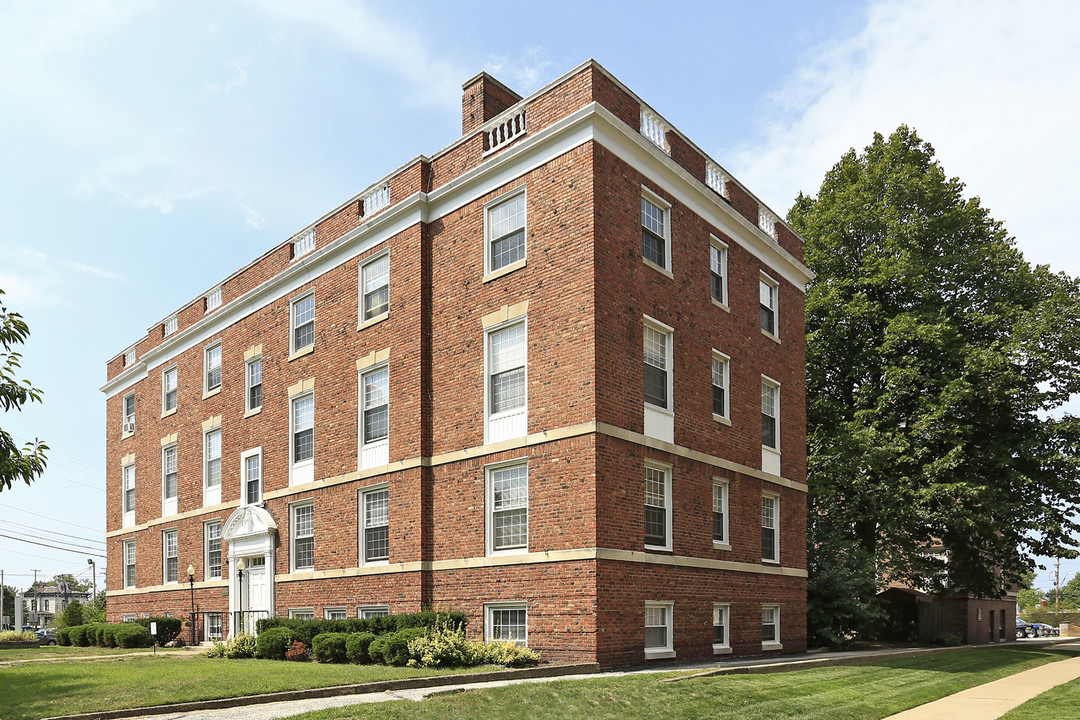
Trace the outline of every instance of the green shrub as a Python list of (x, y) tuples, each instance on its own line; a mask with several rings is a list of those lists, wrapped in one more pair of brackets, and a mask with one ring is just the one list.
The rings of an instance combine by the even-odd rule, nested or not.
[(403, 666), (407, 664), (410, 658), (409, 651), (409, 642), (428, 633), (428, 629), (421, 627), (412, 627), (400, 630), (394, 633), (383, 635), (376, 639), (369, 648), (369, 653), (374, 659), (376, 652), (376, 644), (380, 645), (377, 651), (383, 663), (389, 665)]
[(476, 643), (482, 647), (477, 658), (477, 664), (492, 664), (515, 668), (535, 665), (540, 662), (541, 658), (539, 653), (529, 648), (520, 646), (508, 641), (491, 641), (491, 642)]
[(17, 631), (11, 630), (0, 632), (0, 642), (33, 642), (38, 639), (36, 633), (32, 631)]
[(476, 660), (477, 651), (474, 646), (480, 644), (466, 641), (464, 631), (441, 625), (423, 635), (411, 639), (408, 644), (409, 656), (408, 665), (415, 667), (426, 667), (430, 668), (441, 667), (469, 666), (481, 663)]
[(86, 629), (87, 646), (102, 646), (101, 633), (105, 623), (92, 623), (87, 625), (86, 624), (87, 631)]
[(224, 656), (229, 659), (246, 659), (255, 657), (257, 650), (257, 645), (256, 640), (251, 634), (240, 634), (229, 642)]
[(256, 642), (256, 657), (263, 659), (278, 660), (284, 660), (286, 653), (296, 638), (292, 630), (285, 627), (274, 627), (261, 632), (258, 636)]
[(395, 632), (402, 629), (418, 627), (432, 628), (441, 622), (452, 624), (456, 627), (464, 628), (466, 624), (465, 614), (459, 611), (437, 611), (430, 608), (420, 612), (395, 614), (364, 619), (356, 618), (337, 620), (302, 620), (290, 618), (265, 618), (258, 621), (257, 626), (259, 633), (274, 627), (286, 627), (293, 630), (297, 638), (310, 647), (315, 636), (324, 633), (354, 633), (369, 632), (378, 635)]
[(958, 635), (950, 633), (933, 636), (930, 641), (932, 645), (948, 647), (957, 647), (963, 644), (961, 639)]
[(83, 625), (70, 628), (69, 635), (71, 641), (71, 645), (76, 646), (85, 647), (90, 644), (88, 637), (88, 626)]
[(70, 627), (65, 627), (57, 630), (56, 635), (56, 641), (58, 646), (68, 646), (71, 644), (70, 637)]
[(349, 662), (363, 664), (371, 661), (368, 652), (370, 644), (378, 637), (370, 632), (362, 632), (347, 635), (346, 644), (346, 657)]
[(136, 623), (121, 623), (114, 626), (113, 633), (116, 645), (122, 648), (142, 648), (149, 647), (152, 643), (152, 639), (148, 629)]
[(347, 633), (323, 633), (313, 638), (312, 649), (312, 655), (317, 662), (324, 663), (346, 663), (346, 645)]
[(63, 627), (69, 627), (85, 624), (82, 602), (74, 598), (67, 606), (59, 618), (58, 626)]
[(208, 658), (224, 658), (226, 655), (227, 644), (219, 641), (213, 641), (213, 646), (205, 651), (204, 656)]
[(147, 618), (139, 618), (135, 622), (149, 630), (152, 622), (156, 623), (157, 634), (155, 638), (158, 644), (162, 646), (170, 642), (180, 634), (183, 626), (183, 619), (172, 617), (149, 617)]
[(117, 624), (106, 624), (101, 632), (101, 638), (105, 647), (117, 647), (118, 644), (115, 635)]

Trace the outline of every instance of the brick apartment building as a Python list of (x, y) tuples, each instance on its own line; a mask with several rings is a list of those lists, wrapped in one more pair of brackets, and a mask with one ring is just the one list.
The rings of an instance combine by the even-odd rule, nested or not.
[(524, 99), (485, 73), (464, 84), (462, 137), (431, 157), (419, 155), (163, 320), (107, 364), (108, 546), (108, 618), (189, 613), (193, 591), (199, 637), (227, 636), (264, 615), (337, 618), (450, 606), (468, 613), (470, 635), (523, 641), (550, 659), (621, 665), (664, 659), (805, 649), (805, 498), (804, 267), (801, 239), (721, 167), (597, 63), (589, 61)]

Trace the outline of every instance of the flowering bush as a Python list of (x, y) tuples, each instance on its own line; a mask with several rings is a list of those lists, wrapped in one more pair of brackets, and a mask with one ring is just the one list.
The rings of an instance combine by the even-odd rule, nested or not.
[(256, 657), (256, 638), (248, 634), (242, 634), (226, 642), (214, 641), (213, 646), (204, 653), (207, 658), (245, 659)]
[(502, 641), (483, 642), (466, 640), (463, 628), (440, 623), (423, 635), (410, 640), (408, 644), (409, 666), (429, 668), (494, 664), (510, 667), (519, 667), (538, 664), (541, 658), (538, 652), (525, 647), (519, 647), (514, 642)]
[(4, 631), (0, 632), (0, 642), (32, 642), (37, 640), (37, 635), (32, 631), (15, 631)]

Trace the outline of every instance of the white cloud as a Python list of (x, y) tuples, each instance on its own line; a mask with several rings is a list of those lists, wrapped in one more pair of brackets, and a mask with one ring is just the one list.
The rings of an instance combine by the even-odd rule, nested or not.
[(537, 46), (528, 46), (523, 49), (519, 58), (515, 60), (511, 60), (505, 56), (492, 56), (484, 67), (489, 73), (523, 96), (527, 95), (540, 88), (545, 81), (549, 81), (554, 77), (550, 69), (555, 64), (544, 48)]
[(119, 272), (105, 269), (77, 262), (72, 262), (67, 264), (71, 269), (81, 273), (111, 280), (124, 280), (123, 274)]
[(217, 189), (195, 173), (181, 166), (170, 158), (133, 155), (128, 155), (100, 163), (92, 171), (82, 174), (72, 186), (72, 192), (83, 197), (91, 197), (98, 193), (107, 193), (138, 207), (155, 209), (165, 214), (172, 212), (177, 203), (207, 195)]
[(758, 137), (735, 152), (729, 169), (767, 203), (784, 213), (800, 190), (815, 194), (825, 173), (848, 148), (868, 145), (875, 131), (887, 135), (905, 122), (933, 145), (946, 172), (966, 182), (968, 194), (980, 196), (984, 205), (1014, 234), (1029, 260), (1080, 275), (1080, 260), (1075, 253), (1067, 216), (1073, 205), (1075, 168), (1080, 166), (1080, 136), (1075, 129), (1075, 118), (1080, 115), (1080, 69), (1075, 50), (1080, 28), (1080, 5), (1064, 2), (1043, 3), (1037, 12), (1003, 0), (948, 2), (921, 0), (914, 2), (876, 2), (867, 11), (865, 24), (857, 34), (815, 50), (771, 98), (763, 115), (770, 118)]
[(65, 291), (75, 288), (78, 293), (87, 292), (87, 286), (80, 281), (73, 281), (71, 275), (75, 273), (105, 280), (124, 281), (122, 273), (72, 260), (59, 260), (39, 251), (21, 246), (0, 246), (0, 255), (3, 259), (4, 268), (0, 273), (0, 289), (4, 290), (4, 302), (15, 308), (28, 307), (32, 308), (49, 307), (65, 304), (69, 298), (65, 295)]
[(234, 75), (222, 83), (214, 84), (206, 84), (206, 89), (211, 92), (227, 92), (243, 85), (247, 82), (248, 76), (248, 72), (246, 66), (238, 62), (231, 63), (234, 71)]

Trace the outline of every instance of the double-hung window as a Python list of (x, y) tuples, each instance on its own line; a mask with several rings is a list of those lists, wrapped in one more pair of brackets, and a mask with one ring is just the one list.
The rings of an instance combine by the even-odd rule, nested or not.
[(674, 657), (673, 644), (673, 604), (666, 602), (645, 602), (645, 653), (646, 659)]
[(295, 354), (313, 346), (315, 339), (315, 293), (309, 293), (291, 303), (290, 309), (291, 321), (291, 354)]
[(262, 466), (261, 447), (243, 453), (241, 457), (241, 469), (243, 481), (242, 495), (244, 503), (250, 505), (262, 502), (263, 487), (262, 478)]
[(487, 242), (487, 272), (491, 274), (505, 268), (520, 267), (514, 264), (526, 259), (526, 196), (523, 189), (508, 199), (500, 199), (486, 207), (485, 216), (485, 223)]
[(360, 453), (360, 470), (388, 464), (389, 380), (388, 364), (360, 373), (361, 402)]
[(177, 513), (178, 480), (178, 454), (177, 445), (174, 443), (163, 447), (162, 452), (162, 516), (169, 516)]
[(727, 258), (728, 246), (713, 236), (710, 245), (710, 293), (713, 301), (722, 306), (727, 307)]
[(221, 640), (223, 636), (222, 629), (222, 613), (218, 612), (214, 613), (206, 613), (205, 618), (205, 630), (204, 639), (207, 641)]
[(163, 532), (163, 580), (165, 584), (178, 582), (178, 534), (177, 530), (168, 530)]
[(528, 551), (528, 516), (529, 512), (528, 469), (527, 463), (516, 462), (487, 468), (488, 547), (489, 553), (495, 553), (512, 551), (523, 552)]
[(712, 412), (715, 420), (722, 422), (729, 421), (729, 385), (730, 359), (725, 355), (713, 349), (712, 358)]
[(673, 329), (646, 316), (643, 323), (644, 369), (644, 434), (668, 442), (674, 442), (673, 382), (672, 369)]
[(291, 524), (291, 550), (290, 554), (292, 571), (313, 569), (315, 553), (314, 542), (314, 508), (311, 502), (290, 505)]
[(669, 206), (657, 196), (650, 193), (645, 194), (644, 188), (641, 203), (642, 245), (643, 259), (665, 272), (669, 272), (671, 268), (670, 261), (670, 214)]
[(763, 332), (774, 338), (778, 336), (777, 318), (778, 306), (778, 283), (768, 276), (762, 273), (759, 279), (760, 313), (760, 325)]
[(290, 484), (294, 485), (314, 481), (314, 393), (307, 393), (293, 398), (291, 402), (291, 413), (292, 435), (290, 446), (291, 464)]
[(324, 619), (329, 620), (343, 620), (347, 618), (347, 610), (343, 607), (328, 607), (323, 610)]
[(204, 349), (204, 394), (212, 392), (220, 389), (222, 381), (221, 367), (222, 359), (222, 345), (220, 341)]
[(124, 396), (122, 403), (123, 410), (122, 431), (122, 435), (126, 436), (134, 433), (135, 427), (135, 396), (133, 392)]
[(527, 338), (526, 323), (522, 321), (487, 332), (487, 370), (488, 374), (487, 393), (488, 412), (487, 423), (487, 442), (494, 442), (527, 435)]
[(484, 605), (485, 613), (485, 627), (484, 640), (489, 641), (497, 641), (512, 642), (520, 646), (527, 646), (528, 635), (527, 608), (526, 603), (493, 603)]
[(136, 558), (135, 540), (127, 540), (123, 542), (124, 588), (133, 588), (136, 584), (136, 564), (135, 566)]
[(728, 528), (729, 482), (714, 478), (712, 488), (712, 533), (714, 544), (727, 546), (729, 543)]
[(205, 557), (206, 579), (222, 579), (221, 521), (207, 522), (204, 526)]
[(370, 605), (368, 606), (361, 606), (357, 608), (357, 617), (361, 619), (369, 619), (377, 617), (383, 617), (389, 615), (389, 607), (386, 605)]
[(122, 467), (123, 515), (122, 526), (126, 528), (135, 525), (135, 464), (129, 464)]
[(362, 564), (389, 561), (389, 496), (388, 487), (382, 486), (378, 488), (360, 491), (361, 532), (360, 537)]
[(781, 647), (780, 622), (780, 607), (776, 605), (764, 605), (762, 608), (762, 642), (763, 648), (774, 648)]
[(253, 412), (261, 409), (262, 403), (262, 371), (263, 363), (261, 357), (256, 357), (246, 363), (246, 377), (245, 412)]
[(762, 493), (762, 558), (764, 562), (778, 563), (780, 558), (779, 538), (780, 520), (780, 499), (778, 495), (771, 493)]
[(726, 603), (716, 603), (713, 607), (713, 646), (714, 654), (728, 653), (731, 649), (729, 632), (730, 628), (730, 605)]
[(222, 438), (220, 427), (206, 431), (204, 435), (204, 506), (219, 503), (221, 498), (221, 468)]
[(176, 410), (178, 405), (178, 398), (177, 379), (178, 368), (174, 366), (163, 371), (162, 376), (162, 415), (170, 413)]
[(386, 315), (389, 311), (389, 254), (385, 253), (361, 266), (361, 325)]
[(780, 451), (780, 387), (778, 383), (762, 375), (761, 396), (762, 452), (762, 470), (776, 475), (781, 474)]
[(672, 550), (671, 517), (671, 470), (669, 466), (647, 463), (645, 467), (644, 520), (644, 543), (646, 549), (661, 550)]

